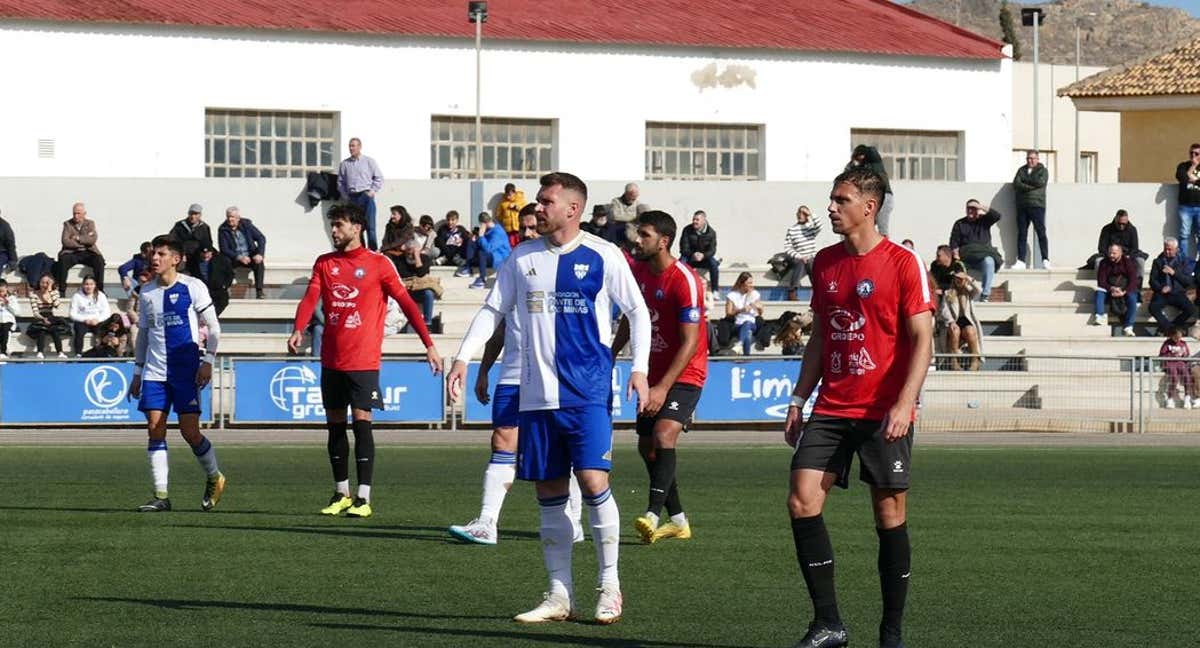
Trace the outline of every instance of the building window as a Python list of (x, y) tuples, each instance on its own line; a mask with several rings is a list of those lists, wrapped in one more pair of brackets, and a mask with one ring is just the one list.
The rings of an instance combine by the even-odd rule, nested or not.
[(303, 177), (308, 171), (333, 169), (336, 138), (336, 113), (206, 109), (205, 128), (205, 176), (211, 177)]
[(1098, 183), (1098, 152), (1081, 151), (1079, 163), (1079, 177), (1078, 181), (1081, 183)]
[[(511, 119), (484, 117), (481, 124), (483, 178), (537, 178), (554, 170), (554, 139), (552, 120)], [(474, 178), (476, 170), (476, 150), (474, 117), (433, 116), (431, 123), (431, 178)]]
[(958, 181), (963, 180), (961, 152), (961, 133), (955, 132), (883, 130), (866, 129), (852, 129), (851, 134), (852, 145), (864, 144), (877, 148), (885, 168), (891, 180), (929, 180)]
[(645, 178), (673, 180), (761, 180), (763, 175), (761, 151), (762, 126), (741, 124), (700, 124), (648, 122), (646, 126), (645, 153)]

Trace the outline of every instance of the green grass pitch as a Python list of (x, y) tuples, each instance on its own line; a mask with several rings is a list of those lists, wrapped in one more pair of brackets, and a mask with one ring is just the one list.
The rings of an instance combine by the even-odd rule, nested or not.
[[(803, 632), (811, 611), (796, 564), (784, 505), (788, 448), (681, 448), (681, 494), (694, 524), (695, 538), (647, 547), (635, 544), (630, 522), (645, 503), (645, 471), (631, 448), (617, 450), (614, 489), (622, 515), (621, 572), (626, 618), (610, 628), (575, 622), (534, 627), (515, 625), (509, 617), (536, 604), (545, 586), (531, 485), (518, 483), (507, 501), (498, 547), (465, 546), (448, 541), (445, 525), (465, 522), (476, 514), (486, 447), (380, 447), (373, 495), (377, 515), (365, 520), (323, 518), (315, 514), (331, 492), (323, 447), (217, 447), (230, 487), (216, 512), (200, 513), (201, 472), (183, 443), (172, 439), (172, 514), (131, 513), (151, 494), (144, 451), (136, 447), (0, 447), (0, 641), (2, 646), (620, 646), (725, 648), (791, 645)], [(1200, 452), (1194, 449), (918, 448), (909, 509), (915, 560), (905, 627), (908, 646), (1195, 646), (1200, 555), (1196, 498)], [(834, 491), (825, 511), (836, 551), (840, 603), (855, 646), (874, 646), (880, 603), (875, 569), (876, 547), (866, 488), (856, 481), (849, 492)], [(594, 606), (595, 560), (591, 542), (576, 546), (576, 595), (584, 613)]]

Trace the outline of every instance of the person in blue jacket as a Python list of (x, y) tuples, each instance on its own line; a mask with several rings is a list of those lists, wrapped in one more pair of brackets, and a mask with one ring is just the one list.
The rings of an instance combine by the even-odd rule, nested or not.
[[(485, 288), (489, 266), (494, 269), (510, 256), (512, 250), (506, 232), (494, 222), (493, 216), (483, 211), (479, 216), (479, 233), (475, 245), (475, 253), (473, 261), (478, 267), (479, 275), (469, 288)], [(468, 259), (469, 269), (472, 259)]]

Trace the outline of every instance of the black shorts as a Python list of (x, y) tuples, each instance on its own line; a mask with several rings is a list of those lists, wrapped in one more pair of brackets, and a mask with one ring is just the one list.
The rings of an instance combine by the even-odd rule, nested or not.
[(675, 383), (669, 390), (663, 405), (655, 416), (638, 416), (636, 423), (636, 431), (639, 436), (652, 436), (656, 422), (663, 419), (675, 421), (682, 424), (685, 431), (692, 418), (701, 395), (701, 387), (682, 383)]
[(849, 474), (855, 452), (860, 460), (859, 480), (878, 488), (908, 490), (914, 427), (910, 424), (908, 435), (901, 439), (890, 443), (884, 441), (880, 432), (881, 421), (850, 419), (813, 414), (805, 424), (791, 461), (791, 469), (813, 469), (837, 474), (837, 486), (848, 488)]
[(321, 375), (321, 392), (324, 406), (327, 411), (343, 410), (348, 406), (361, 410), (384, 409), (384, 405), (380, 397), (379, 378), (379, 371), (342, 371), (323, 367)]

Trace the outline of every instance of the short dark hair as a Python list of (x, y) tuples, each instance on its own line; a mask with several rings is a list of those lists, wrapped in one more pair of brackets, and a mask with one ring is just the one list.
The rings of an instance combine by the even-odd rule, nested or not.
[(156, 236), (152, 241), (151, 244), (154, 249), (161, 247), (166, 247), (179, 256), (183, 256), (183, 250), (181, 245), (177, 240), (170, 236), (165, 234)]
[(144, 251), (148, 248), (152, 250), (154, 247), (150, 241), (143, 241), (139, 247), (139, 251)]
[(6, 279), (2, 277), (0, 277), (0, 287), (7, 287), (8, 283)]
[(459, 219), (460, 217), (459, 213), (455, 210), (451, 210), (446, 213), (445, 218), (448, 219), (452, 218)]
[(1119, 218), (1123, 216), (1128, 216), (1128, 214), (1127, 210), (1123, 209), (1118, 209), (1115, 214), (1115, 218)]
[(419, 224), (424, 225), (428, 224), (430, 226), (434, 226), (434, 220), (430, 215), (426, 214), (421, 216), (419, 220)]
[(539, 181), (541, 187), (559, 186), (563, 188), (575, 191), (581, 194), (585, 201), (588, 195), (586, 184), (578, 177), (572, 174), (564, 172), (552, 172), (541, 177)]
[(944, 252), (953, 259), (953, 250), (949, 245), (945, 244), (937, 245), (936, 253), (940, 253)]
[(532, 202), (522, 207), (518, 215), (520, 219), (528, 215), (536, 213), (537, 202)]
[(361, 226), (365, 229), (367, 225), (366, 215), (362, 208), (353, 203), (339, 203), (332, 206), (329, 210), (327, 216), (330, 222), (338, 220), (343, 220), (351, 224), (357, 224)]
[(516, 190), (515, 184), (511, 183), (506, 183), (504, 187), (504, 193), (506, 194), (512, 192)]
[(638, 226), (647, 225), (651, 227), (660, 235), (668, 239), (667, 248), (669, 252), (676, 239), (677, 227), (675, 221), (671, 215), (661, 210), (651, 210), (642, 213), (637, 217), (637, 221)]
[(393, 212), (398, 213), (407, 214), (407, 211), (405, 207), (397, 204), (398, 205), (393, 205), (389, 207), (389, 212)]
[(1190, 145), (1189, 150), (1195, 150), (1200, 149), (1200, 143), (1194, 143)]
[(884, 199), (884, 180), (878, 173), (866, 166), (860, 166), (848, 170), (838, 175), (833, 182), (834, 186), (843, 183), (852, 184), (863, 196), (875, 199), (877, 205), (876, 214)]

